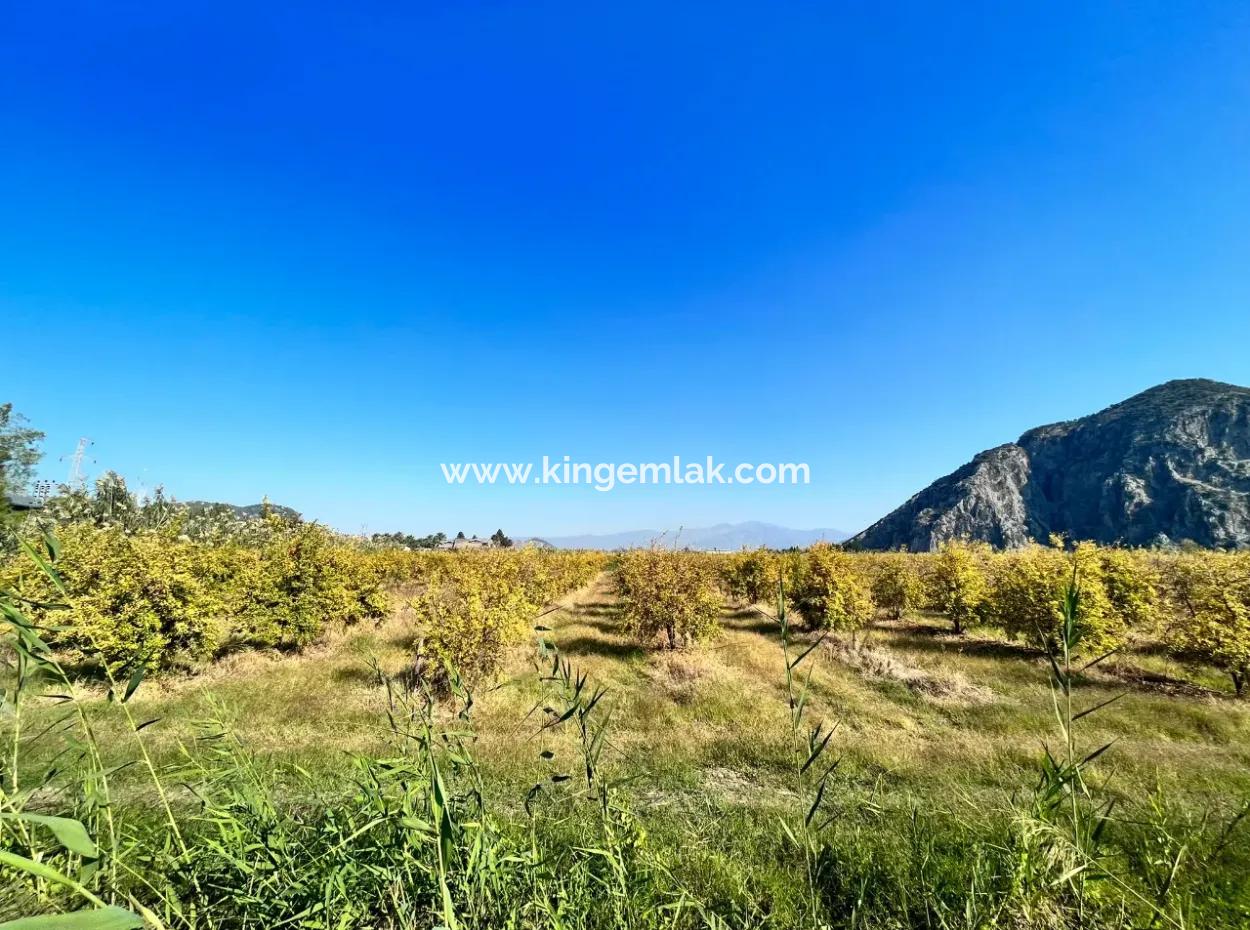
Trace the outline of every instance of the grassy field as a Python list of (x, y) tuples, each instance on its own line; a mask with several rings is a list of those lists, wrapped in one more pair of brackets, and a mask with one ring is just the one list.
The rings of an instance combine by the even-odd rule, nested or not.
[[(837, 725), (829, 750), (841, 760), (830, 783), (832, 866), (823, 880), (830, 924), (850, 926), (997, 926), (971, 917), (960, 922), (926, 904), (922, 916), (897, 901), (909, 883), (977, 881), (971, 849), (1010, 828), (1037, 783), (1044, 745), (1059, 741), (1048, 663), (1042, 654), (983, 631), (955, 637), (941, 618), (915, 614), (896, 621), (879, 619), (853, 643), (827, 640), (813, 652), (809, 717)], [(622, 803), (645, 829), (654, 861), (665, 862), (671, 887), (715, 911), (707, 924), (805, 926), (813, 919), (782, 824), (800, 822), (807, 805), (796, 779), (778, 623), (764, 606), (726, 605), (720, 636), (706, 645), (679, 652), (647, 650), (622, 633), (610, 575), (604, 574), (542, 618), (547, 638), (571, 664), (608, 690), (600, 709), (610, 710), (601, 763)], [(1250, 857), (1234, 817), (1250, 794), (1250, 703), (1227, 695), (1219, 675), (1188, 682), (1163, 657), (1131, 653), (1076, 678), (1078, 708), (1116, 700), (1079, 722), (1078, 741), (1087, 751), (1111, 743), (1087, 774), (1097, 797), (1115, 801), (1116, 852), (1124, 867), (1159, 871), (1182, 849), (1176, 888), (1191, 899), (1177, 911), (1199, 916), (1203, 926), (1240, 926), (1248, 918), (1245, 873)], [(202, 738), (228, 730), (272, 772), (302, 771), (293, 793), (346, 791), (356, 776), (354, 755), (384, 756), (392, 744), (382, 674), (401, 682), (415, 651), (416, 620), (400, 599), (382, 624), (351, 628), (300, 654), (246, 652), (227, 657), (197, 676), (146, 681), (128, 705), (136, 719), (158, 721), (143, 731), (158, 765), (175, 769), (218, 744)], [(498, 681), (474, 694), (472, 746), (490, 807), (502, 821), (524, 831), (529, 788), (578, 769), (577, 743), (569, 729), (542, 729), (549, 667), (534, 648), (515, 649)], [(99, 695), (104, 751), (119, 762), (132, 757), (130, 739)], [(155, 801), (142, 771), (133, 766), (118, 773), (116, 783), (133, 800)], [(1221, 860), (1203, 874), (1192, 859), (1213, 849)], [(194, 797), (174, 789), (175, 805), (193, 805)], [(564, 816), (543, 829), (572, 830)]]
[[(884, 792), (916, 791), (978, 806), (1030, 783), (1043, 742), (1056, 734), (1047, 663), (1041, 652), (980, 632), (954, 637), (939, 617), (914, 616), (898, 621), (880, 620), (852, 646), (826, 643), (816, 654), (812, 704), (825, 719), (840, 724), (836, 744), (846, 756), (847, 781)], [(645, 775), (638, 786), (643, 803), (672, 804), (685, 790), (701, 786), (733, 803), (774, 805), (789, 760), (787, 715), (778, 627), (767, 606), (727, 606), (721, 620), (723, 634), (708, 645), (678, 652), (647, 650), (621, 632), (609, 576), (605, 574), (539, 621), (552, 629), (545, 637), (572, 663), (610, 691), (612, 755), (617, 763)], [(382, 625), (345, 631), (301, 654), (247, 652), (228, 657), (197, 676), (149, 682), (130, 704), (137, 716), (162, 718), (149, 739), (171, 756), (206, 720), (219, 715), (255, 750), (319, 771), (332, 772), (353, 752), (376, 752), (386, 742), (385, 695), (370, 660), (389, 675), (401, 676), (414, 653), (416, 626), (402, 603)], [(1087, 721), (1082, 736), (1091, 743), (1117, 741), (1101, 768), (1108, 790), (1134, 794), (1160, 786), (1198, 801), (1250, 792), (1250, 702), (1232, 699), (1214, 672), (1204, 686), (1185, 681), (1180, 670), (1156, 655), (1129, 655), (1115, 665), (1090, 672), (1079, 681), (1082, 700), (1089, 705), (1124, 695)], [(540, 691), (535, 649), (517, 649), (500, 681), (477, 693), (478, 756), (498, 781), (527, 786), (535, 774), (532, 710)]]

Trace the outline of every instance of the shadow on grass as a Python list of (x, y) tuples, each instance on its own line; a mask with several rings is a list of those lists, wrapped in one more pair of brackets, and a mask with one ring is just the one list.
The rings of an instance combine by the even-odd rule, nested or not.
[(773, 639), (780, 638), (780, 625), (775, 621), (755, 613), (751, 613), (744, 616), (730, 614), (725, 617), (722, 624), (725, 629), (730, 631), (755, 634)]
[(587, 609), (596, 610), (615, 610), (620, 606), (617, 602), (605, 600), (599, 600), (597, 601), (590, 601), (575, 605), (574, 610), (579, 611)]
[[(299, 655), (303, 650), (298, 647), (258, 643), (244, 639), (230, 639), (220, 645), (206, 663), (179, 663), (145, 674), (144, 679), (193, 677), (213, 665), (236, 655), (288, 657)], [(58, 662), (69, 681), (105, 687), (109, 686), (110, 680), (103, 665), (95, 658), (79, 658), (71, 656), (58, 656)], [(125, 688), (138, 663), (117, 668), (113, 673), (112, 679), (119, 687)], [(49, 682), (57, 679), (44, 676)]]
[[(1107, 677), (1142, 692), (1191, 697), (1235, 699), (1235, 695), (1230, 692), (1224, 692), (1187, 680), (1178, 678), (1129, 664), (1111, 664), (1100, 669)], [(1108, 683), (1105, 679), (1094, 682), (1105, 687)]]
[(381, 684), (376, 672), (366, 665), (359, 665), (354, 664), (336, 668), (332, 671), (330, 676), (332, 680), (338, 683), (377, 686)]
[(956, 635), (950, 622), (943, 623), (934, 621), (882, 618), (876, 623), (880, 629), (889, 631), (906, 636), (923, 636), (930, 637), (944, 635)]
[(585, 614), (580, 613), (571, 615), (570, 622), (562, 626), (578, 626), (587, 627), (607, 635), (617, 635), (623, 630), (623, 618), (619, 611), (601, 613)]
[[(63, 657), (58, 660), (61, 667), (70, 681), (92, 685), (108, 685), (108, 678), (103, 667), (97, 662), (78, 660), (71, 658)], [(129, 676), (129, 672), (118, 672), (116, 676), (121, 684), (125, 684)], [(44, 679), (50, 682), (57, 681), (52, 675), (42, 675)]]
[(614, 619), (620, 617), (620, 609), (614, 606), (596, 607), (589, 607), (583, 606), (567, 612), (568, 614), (575, 619), (591, 622), (595, 618), (607, 619), (610, 618)]
[(647, 653), (643, 647), (635, 643), (618, 639), (609, 640), (593, 636), (575, 636), (567, 638), (556, 637), (554, 643), (563, 655), (571, 658), (581, 656), (596, 656), (621, 660), (641, 659)]
[(567, 640), (556, 636), (555, 644), (562, 654), (569, 657), (594, 655), (601, 656), (605, 659), (618, 659), (624, 661), (641, 658), (647, 651), (635, 643), (624, 640), (608, 640), (595, 636), (571, 636)]
[(956, 636), (952, 634), (940, 637), (927, 633), (920, 635), (900, 634), (895, 647), (918, 652), (922, 652), (1020, 660), (1044, 660), (1045, 652), (1037, 647), (1022, 643), (1010, 641)]
[(406, 652), (414, 652), (423, 637), (421, 631), (417, 630), (403, 630), (385, 638), (384, 643), (388, 646), (400, 649)]

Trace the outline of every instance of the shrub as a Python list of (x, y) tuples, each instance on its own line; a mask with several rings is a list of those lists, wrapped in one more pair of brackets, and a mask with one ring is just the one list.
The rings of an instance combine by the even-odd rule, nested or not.
[(740, 552), (729, 557), (724, 568), (726, 587), (731, 597), (748, 604), (767, 602), (776, 599), (781, 573), (781, 563), (777, 556), (764, 547)]
[(218, 550), (216, 565), (237, 640), (253, 645), (287, 648), (301, 647), (316, 640), (327, 626), (383, 617), (387, 605), (381, 588), (382, 573), (362, 554), (337, 543), (327, 528), (311, 523), (292, 524), (270, 516), (267, 538), (259, 548), (235, 546)]
[(842, 632), (852, 632), (861, 629), (871, 621), (876, 609), (870, 593), (857, 575), (853, 556), (839, 549), (824, 543), (812, 546), (804, 556), (796, 562), (792, 587), (794, 604), (811, 627)]
[(475, 574), (455, 579), (445, 579), (430, 586), (414, 603), (424, 622), (424, 655), (418, 656), (419, 672), (441, 692), (448, 686), (452, 669), (469, 682), (479, 681), (495, 674), (501, 666), (508, 648), (523, 640), (540, 606), (528, 599), (520, 587), (505, 583), (488, 583)]
[(424, 654), (418, 657), (418, 672), (439, 691), (446, 690), (453, 669), (468, 682), (483, 680), (499, 672), (509, 649), (524, 640), (543, 606), (590, 581), (601, 568), (604, 558), (601, 553), (557, 552), (529, 549), (498, 550), (422, 554), (418, 565), (422, 588), (411, 604), (423, 619)]
[(1156, 622), (1160, 599), (1158, 574), (1143, 553), (1112, 547), (1098, 549), (1098, 554), (1103, 586), (1112, 609), (1124, 625), (1130, 629), (1142, 630), (1152, 627)]
[(907, 610), (915, 608), (920, 602), (924, 587), (915, 560), (903, 553), (891, 553), (874, 558), (870, 591), (877, 607), (887, 610), (894, 619), (900, 619)]
[[(298, 648), (315, 640), (327, 626), (383, 617), (387, 604), (382, 588), (383, 572), (365, 553), (344, 544), (323, 527), (271, 517), (263, 523), (263, 541), (259, 546), (198, 544), (172, 535), (174, 531), (133, 531), (120, 524), (71, 523), (61, 528), (61, 569), (67, 591), (67, 610), (38, 609), (39, 621), (57, 629), (52, 642), (61, 649), (101, 657), (112, 669), (142, 663), (152, 669), (188, 665), (210, 658), (226, 643)], [(29, 590), (30, 598), (47, 606), (62, 598), (45, 575), (27, 571), (12, 579)]]
[(1035, 544), (996, 556), (992, 576), (992, 582), (986, 604), (988, 618), (1012, 636), (1045, 648), (1055, 648), (1063, 622), (1063, 595), (1075, 575), (1080, 592), (1076, 621), (1080, 628), (1079, 642), (1091, 651), (1104, 652), (1123, 644), (1127, 631), (1123, 621), (1113, 608), (1104, 588), (1098, 548), (1090, 543), (1079, 543), (1071, 552), (1065, 552), (1056, 538), (1049, 547)]
[(1164, 642), (1173, 653), (1183, 658), (1209, 663), (1230, 675), (1236, 694), (1244, 694), (1250, 674), (1250, 553), (1192, 552), (1179, 555), (1170, 560), (1165, 576), (1168, 598), (1175, 607), (1177, 615), (1164, 631)]
[[(56, 631), (51, 636), (53, 645), (83, 657), (100, 660), (112, 670), (141, 665), (155, 669), (202, 660), (213, 655), (222, 638), (222, 601), (205, 581), (202, 553), (196, 546), (150, 534), (130, 536), (117, 527), (97, 528), (86, 525), (66, 526), (60, 535), (61, 550), (60, 573), (68, 596), (62, 596), (41, 571), (16, 580), (24, 595), (44, 606), (32, 612), (40, 623)], [(49, 606), (64, 601), (65, 611)]]
[(989, 587), (984, 567), (988, 547), (952, 540), (943, 546), (931, 561), (926, 581), (930, 603), (950, 619), (956, 633), (963, 633), (966, 628), (979, 620), (985, 605)]
[(715, 563), (707, 557), (700, 554), (661, 549), (637, 549), (624, 553), (620, 558), (617, 575), (625, 624), (632, 634), (645, 643), (651, 643), (662, 637), (667, 648), (680, 648), (709, 637), (717, 631), (717, 619), (722, 605)]

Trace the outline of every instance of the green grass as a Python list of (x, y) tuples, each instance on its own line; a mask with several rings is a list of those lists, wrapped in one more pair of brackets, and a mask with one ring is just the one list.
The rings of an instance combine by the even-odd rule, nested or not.
[[(1045, 902), (1005, 915), (982, 914), (977, 883), (1000, 883), (1016, 849), (1008, 841), (1038, 779), (1043, 746), (1060, 740), (1046, 658), (984, 630), (953, 637), (939, 616), (877, 622), (856, 651), (822, 645), (813, 652), (808, 719), (838, 724), (828, 752), (841, 758), (826, 803), (836, 816), (821, 841), (814, 902), (799, 879), (801, 860), (780, 825), (800, 823), (808, 803), (796, 782), (779, 626), (762, 611), (748, 607), (726, 607), (719, 639), (686, 653), (649, 652), (622, 635), (607, 575), (543, 619), (560, 654), (608, 693), (597, 710), (608, 720), (599, 766), (614, 783), (612, 803), (622, 810), (614, 855), (642, 873), (635, 923), (608, 914), (595, 865), (582, 865), (541, 887), (576, 897), (586, 926), (667, 925), (790, 926), (1073, 926), (1070, 911), (1056, 917)], [(1079, 708), (1122, 697), (1079, 722), (1079, 742), (1090, 749), (1112, 743), (1084, 774), (1097, 798), (1116, 800), (1108, 872), (1139, 877), (1146, 888), (1181, 836), (1220, 859), (1205, 873), (1186, 856), (1159, 926), (1250, 926), (1245, 878), (1250, 856), (1244, 825), (1220, 833), (1250, 796), (1250, 704), (1219, 692), (1220, 677), (1204, 673), (1193, 683), (1158, 655), (1129, 653), (1110, 671), (1091, 670), (1075, 679)], [(226, 727), (254, 756), (270, 801), (316, 813), (352, 796), (361, 773), (359, 757), (390, 758), (396, 749), (387, 720), (388, 696), (371, 664), (399, 680), (411, 659), (417, 619), (400, 609), (378, 627), (350, 629), (299, 655), (239, 653), (194, 676), (145, 682), (127, 706), (138, 721), (158, 720), (141, 733), (162, 771), (185, 772), (189, 759), (210, 765), (221, 744), (201, 737)], [(553, 699), (535, 648), (520, 648), (497, 683), (476, 688), (470, 748), (487, 806), (510, 842), (569, 850), (603, 840), (591, 809), (559, 800), (535, 821), (523, 806), (529, 788), (559, 774), (580, 772), (580, 746), (569, 726), (543, 730), (540, 706)], [(106, 765), (134, 759), (134, 739), (100, 690), (82, 684), (79, 695), (95, 718)], [(112, 777), (118, 805), (141, 823), (153, 803), (152, 783), (140, 766), (130, 766)], [(200, 801), (171, 777), (171, 801), (193, 823)], [(1127, 927), (1133, 918), (1106, 906), (1089, 925)], [(29, 755), (22, 778), (38, 778), (49, 753)], [(622, 838), (636, 830), (645, 835), (645, 854)], [(54, 712), (47, 708), (23, 725), (32, 732)], [(537, 885), (508, 893), (532, 901)], [(560, 925), (532, 915), (531, 926)], [(1118, 900), (1111, 885), (1100, 900)]]

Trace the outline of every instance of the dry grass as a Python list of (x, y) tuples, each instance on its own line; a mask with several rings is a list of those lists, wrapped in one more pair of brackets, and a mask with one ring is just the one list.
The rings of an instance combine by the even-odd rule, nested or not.
[[(1047, 668), (1037, 656), (991, 636), (956, 637), (940, 633), (938, 621), (878, 622), (865, 645), (825, 649), (812, 680), (816, 716), (841, 723), (836, 742), (847, 780), (869, 792), (905, 789), (976, 807), (997, 802), (1033, 777), (1042, 741), (1054, 734)], [(539, 621), (552, 629), (547, 636), (573, 664), (610, 689), (612, 732), (608, 756), (641, 777), (635, 789), (640, 798), (681, 797), (683, 805), (711, 790), (723, 800), (766, 807), (785, 784), (789, 750), (778, 630), (766, 614), (752, 609), (725, 609), (720, 638), (696, 650), (649, 652), (622, 633), (610, 581), (605, 574)], [(390, 617), (380, 625), (350, 629), (301, 654), (243, 653), (229, 657), (198, 676), (147, 683), (132, 701), (137, 715), (162, 719), (146, 732), (163, 758), (173, 759), (184, 745), (192, 749), (200, 722), (219, 714), (250, 747), (331, 775), (344, 769), (349, 754), (383, 747), (385, 697), (368, 659), (394, 675), (410, 664), (418, 620), (398, 602)], [(1088, 739), (1118, 742), (1099, 769), (1127, 794), (1167, 784), (1198, 799), (1250, 791), (1250, 702), (1172, 690), (1124, 671), (1087, 677), (1081, 699), (1092, 704), (1126, 690), (1128, 695), (1089, 719)], [(519, 647), (498, 682), (478, 690), (478, 752), (501, 796), (522, 792), (540, 770), (532, 709), (540, 696), (534, 648)]]
[(897, 654), (887, 648), (843, 640), (834, 640), (826, 644), (826, 653), (834, 660), (870, 679), (899, 682), (915, 694), (942, 701), (965, 705), (986, 704), (996, 700), (991, 688), (971, 683), (963, 673), (957, 671), (951, 672), (929, 671), (907, 663)]
[[(682, 873), (683, 889), (725, 902), (793, 903), (799, 866), (780, 840), (779, 819), (801, 822), (809, 790), (796, 766), (778, 624), (763, 609), (727, 607), (720, 618), (721, 635), (700, 647), (676, 651), (647, 650), (624, 634), (611, 582), (605, 574), (540, 618), (544, 638), (609, 694), (597, 712), (611, 715), (606, 750), (595, 771), (610, 776), (666, 866)], [(857, 915), (869, 877), (896, 897), (917, 879), (904, 864), (895, 884), (879, 884), (922, 813), (934, 847), (920, 850), (924, 863), (935, 849), (960, 882), (974, 840), (1007, 850), (988, 825), (1017, 819), (1037, 779), (1043, 742), (1057, 738), (1048, 667), (1040, 654), (982, 630), (961, 638), (947, 632), (941, 619), (921, 616), (876, 623), (857, 643), (830, 642), (812, 653), (808, 723), (837, 724), (829, 755), (839, 760), (827, 807), (836, 813), (840, 868), (866, 868), (844, 903)], [(399, 598), (383, 623), (341, 630), (302, 654), (248, 652), (230, 656), (196, 676), (148, 681), (129, 703), (137, 719), (159, 719), (143, 733), (162, 764), (203, 751), (197, 736), (224, 724), (262, 760), (298, 764), (313, 777), (278, 784), (275, 797), (305, 807), (310, 796), (346, 797), (352, 753), (387, 758), (386, 693), (377, 671), (397, 677), (412, 665), (421, 620)], [(1081, 739), (1090, 745), (1116, 744), (1087, 771), (1099, 794), (1115, 794), (1124, 824), (1136, 824), (1163, 798), (1179, 835), (1189, 837), (1191, 824), (1226, 822), (1236, 799), (1250, 796), (1250, 705), (1177, 677), (1178, 671), (1158, 656), (1135, 652), (1077, 682), (1078, 708), (1123, 696), (1081, 723)], [(576, 773), (584, 762), (574, 728), (540, 729), (544, 706), (560, 706), (533, 643), (514, 648), (499, 679), (476, 688), (472, 755), (480, 763), (491, 814), (511, 829), (532, 828), (523, 803), (531, 787), (558, 772)], [(111, 763), (132, 758), (134, 746), (102, 692), (83, 687)], [(114, 772), (115, 795), (132, 808), (155, 808), (158, 800), (137, 765)], [(199, 804), (171, 771), (174, 804)], [(572, 824), (554, 820), (543, 829), (574, 831), (560, 840), (583, 844)], [(778, 922), (788, 927), (814, 926), (797, 910)], [(799, 634), (799, 650), (816, 636)], [(1228, 873), (1244, 874), (1241, 857)], [(273, 766), (281, 780), (292, 770)], [(877, 926), (919, 926), (898, 921)]]

